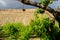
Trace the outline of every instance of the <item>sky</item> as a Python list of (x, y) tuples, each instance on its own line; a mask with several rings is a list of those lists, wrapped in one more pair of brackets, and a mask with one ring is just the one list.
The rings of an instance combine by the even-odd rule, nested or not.
[[(28, 5), (22, 4), (23, 3), (16, 1), (18, 0), (0, 0), (0, 9), (9, 9), (7, 8), (12, 9), (21, 9), (26, 8), (24, 9), (29, 8), (36, 8), (36, 7)], [(60, 6), (60, 0), (59, 1), (55, 1), (51, 4), (47, 5), (50, 7), (54, 9), (58, 6)], [(37, 0), (32, 0), (37, 2), (39, 1)]]

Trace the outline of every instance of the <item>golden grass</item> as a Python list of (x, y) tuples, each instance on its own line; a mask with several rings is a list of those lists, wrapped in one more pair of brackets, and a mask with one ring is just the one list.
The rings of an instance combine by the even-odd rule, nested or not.
[[(34, 11), (35, 13), (36, 9), (27, 9), (24, 11), (21, 9), (3, 9), (5, 10), (0, 10), (0, 25), (5, 24), (7, 22), (22, 22), (26, 25), (30, 23), (29, 22), (33, 19), (34, 19)], [(45, 14), (39, 14), (40, 17), (46, 16), (44, 17), (48, 16), (48, 17), (52, 16), (53, 17), (50, 13), (50, 16), (48, 13), (50, 12), (45, 11)]]
[(7, 22), (20, 22), (20, 21), (24, 23), (24, 24), (28, 24), (31, 20), (32, 19), (34, 18), (34, 12), (37, 10), (33, 9), (26, 9), (26, 11), (22, 11), (22, 9), (3, 9), (5, 10), (0, 10), (0, 24), (3, 24)]

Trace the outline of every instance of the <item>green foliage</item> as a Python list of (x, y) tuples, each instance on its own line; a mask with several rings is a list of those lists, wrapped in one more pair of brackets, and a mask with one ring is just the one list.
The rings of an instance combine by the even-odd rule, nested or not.
[(56, 25), (57, 21), (53, 26), (53, 30), (52, 31), (54, 32), (50, 32), (51, 24), (52, 22), (49, 18), (45, 17), (39, 18), (37, 13), (35, 13), (35, 20), (32, 20), (30, 24), (33, 28), (34, 31), (37, 36), (41, 38), (41, 40), (54, 40), (58, 34), (59, 33), (58, 30), (59, 32), (58, 25), (57, 23)]
[(0, 25), (0, 38), (4, 38), (5, 36), (4, 37), (5, 34), (3, 28), (4, 27)]
[(32, 29), (30, 26), (25, 26), (21, 23), (7, 23), (3, 26), (3, 31), (4, 29), (5, 33), (9, 35), (9, 40), (16, 40), (14, 39), (19, 40), (28, 40), (30, 36)]
[(50, 2), (50, 0), (39, 0), (39, 3), (46, 5), (48, 5)]
[(32, 28), (30, 26), (26, 26), (24, 31), (21, 32), (21, 37), (20, 35), (19, 40), (29, 40), (30, 34), (31, 36)]
[(20, 34), (18, 33), (22, 31), (21, 30), (23, 26), (21, 23), (7, 23), (3, 26), (3, 30), (6, 31), (4, 32), (10, 36), (9, 38), (13, 37), (11, 38), (13, 39), (19, 37)]
[[(50, 2), (50, 0), (39, 0), (39, 4), (40, 3), (44, 5), (48, 5)], [(44, 10), (42, 8), (38, 8), (37, 11), (37, 13), (41, 13), (39, 14), (44, 13)]]
[(31, 22), (31, 26), (32, 26), (34, 31), (37, 35), (37, 36), (41, 37), (46, 36), (47, 29), (45, 28), (49, 28), (47, 27), (51, 24), (49, 24), (49, 20), (47, 19), (40, 19), (39, 18), (35, 19), (35, 20)]
[(37, 11), (37, 13), (42, 14), (40, 13), (44, 13), (44, 10), (40, 8), (38, 8)]

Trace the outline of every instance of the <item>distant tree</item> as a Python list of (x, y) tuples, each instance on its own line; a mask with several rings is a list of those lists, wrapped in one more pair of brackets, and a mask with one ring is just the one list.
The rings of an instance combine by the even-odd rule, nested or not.
[[(54, 20), (57, 20), (59, 24), (59, 28), (60, 26), (60, 12), (55, 10), (48, 6), (48, 5), (53, 3), (53, 1), (59, 1), (57, 0), (41, 0), (41, 2), (40, 3), (31, 1), (29, 0), (17, 0), (19, 1), (23, 3), (23, 4), (30, 5), (41, 8), (45, 11), (47, 11), (51, 13), (54, 17), (54, 19), (52, 20), (54, 24)], [(43, 2), (42, 3), (42, 1), (43, 1)]]

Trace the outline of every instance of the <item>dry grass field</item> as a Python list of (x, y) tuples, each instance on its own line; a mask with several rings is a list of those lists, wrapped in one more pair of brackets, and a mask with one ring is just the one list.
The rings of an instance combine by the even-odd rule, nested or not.
[(21, 9), (3, 9), (5, 10), (0, 10), (0, 25), (5, 23), (8, 22), (23, 22), (24, 24), (28, 24), (31, 20), (32, 19), (34, 18), (34, 12), (37, 10), (33, 9), (27, 9), (24, 11)]
[[(0, 10), (0, 25), (7, 23), (7, 22), (23, 22), (26, 25), (26, 24), (29, 24), (30, 21), (33, 19), (34, 19), (34, 13), (36, 11), (36, 9), (26, 9), (24, 12), (22, 9), (4, 9), (4, 10)], [(51, 15), (48, 14), (47, 13), (49, 13), (49, 12), (45, 11), (45, 14), (42, 14), (43, 15), (39, 14), (40, 17), (41, 17), (45, 15), (46, 16), (46, 14), (47, 14), (47, 16), (51, 16)], [(52, 16), (53, 17), (53, 16)]]

